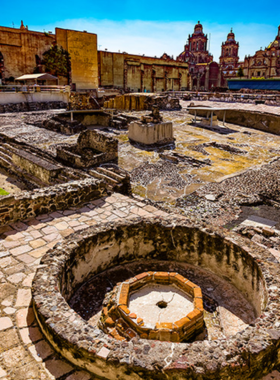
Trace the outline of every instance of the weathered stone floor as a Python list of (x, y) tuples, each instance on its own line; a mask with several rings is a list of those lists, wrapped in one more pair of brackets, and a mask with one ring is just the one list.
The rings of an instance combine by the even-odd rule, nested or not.
[[(174, 130), (175, 144), (170, 144), (160, 147), (143, 147), (138, 144), (131, 144), (128, 139), (126, 131), (122, 131), (119, 137), (119, 165), (130, 172), (133, 190), (136, 194), (158, 202), (166, 202), (173, 205), (178, 197), (187, 195), (209, 183), (220, 181), (229, 176), (235, 175), (252, 168), (268, 163), (280, 155), (279, 143), (280, 137), (261, 131), (227, 123), (228, 133), (221, 133), (192, 124), (193, 117), (184, 109), (180, 111), (166, 111), (160, 112), (165, 122), (172, 121)], [(185, 156), (177, 162), (168, 159), (168, 155), (173, 155), (173, 153)], [(128, 113), (130, 115), (137, 116), (144, 115), (145, 111)], [(229, 105), (220, 103), (221, 108)], [(213, 101), (208, 104), (214, 106)], [(193, 163), (190, 158), (197, 161)]]
[(56, 379), (65, 380), (87, 380), (91, 378), (86, 372), (75, 370), (72, 366), (61, 359), (52, 349), (44, 339), (35, 321), (30, 305), (32, 280), (41, 257), (58, 242), (70, 234), (100, 222), (105, 222), (125, 218), (133, 218), (139, 216), (151, 215), (162, 216), (167, 215), (153, 207), (140, 202), (136, 199), (126, 197), (120, 194), (113, 194), (112, 196), (94, 201), (81, 208), (62, 212), (57, 212), (47, 215), (42, 215), (32, 220), (17, 223), (0, 229), (0, 300), (1, 304), (0, 331), (0, 379), (27, 380), (31, 379), (42, 380)]

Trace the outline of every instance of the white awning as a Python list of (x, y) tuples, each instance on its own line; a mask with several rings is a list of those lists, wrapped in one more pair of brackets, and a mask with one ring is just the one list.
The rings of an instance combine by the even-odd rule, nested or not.
[(26, 74), (19, 77), (14, 80), (20, 81), (31, 80), (57, 80), (58, 78), (48, 73), (43, 73), (39, 74)]

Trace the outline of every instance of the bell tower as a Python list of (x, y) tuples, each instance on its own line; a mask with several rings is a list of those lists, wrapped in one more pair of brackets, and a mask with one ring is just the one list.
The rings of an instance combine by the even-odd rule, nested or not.
[(235, 39), (235, 35), (231, 29), (230, 33), (228, 34), (227, 39), (226, 41), (222, 43), (221, 49), (220, 64), (223, 66), (229, 66), (232, 68), (238, 67), (237, 66), (239, 60), (238, 53), (239, 48), (239, 44)]

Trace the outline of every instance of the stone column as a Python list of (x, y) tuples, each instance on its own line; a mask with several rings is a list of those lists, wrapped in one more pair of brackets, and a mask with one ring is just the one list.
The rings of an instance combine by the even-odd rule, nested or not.
[(140, 84), (141, 86), (140, 89), (142, 93), (144, 90), (143, 81), (144, 83), (144, 68), (143, 70), (141, 66), (141, 78), (140, 81), (141, 79), (141, 84)]
[(155, 92), (156, 88), (156, 79), (155, 74), (156, 76), (156, 72), (153, 68), (152, 71), (152, 92)]
[(124, 62), (124, 71), (123, 84), (123, 88), (126, 92), (127, 88), (127, 74), (128, 66), (126, 60)]
[(221, 87), (222, 71), (222, 67), (219, 68), (218, 81), (218, 87)]
[(164, 76), (164, 90), (167, 91), (167, 77), (168, 73), (169, 72), (165, 71)]
[(205, 80), (205, 91), (209, 91), (209, 66), (206, 67)]

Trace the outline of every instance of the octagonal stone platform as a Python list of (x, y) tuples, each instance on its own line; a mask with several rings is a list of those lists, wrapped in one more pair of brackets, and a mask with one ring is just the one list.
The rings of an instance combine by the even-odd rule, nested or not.
[(192, 339), (204, 329), (202, 292), (198, 286), (177, 273), (159, 272), (144, 272), (118, 285), (109, 293), (105, 299), (99, 325), (102, 330), (119, 340), (130, 339), (138, 335), (144, 339), (153, 339), (157, 340), (178, 342), (185, 341)]

